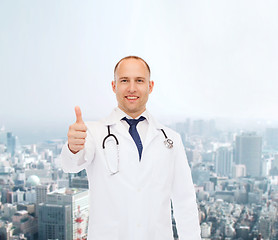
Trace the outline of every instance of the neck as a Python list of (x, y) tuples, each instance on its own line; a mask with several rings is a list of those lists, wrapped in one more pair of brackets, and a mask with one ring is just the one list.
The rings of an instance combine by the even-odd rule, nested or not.
[(126, 111), (119, 106), (118, 106), (121, 110), (134, 119), (141, 115), (146, 109), (145, 107), (143, 110), (142, 110), (138, 112), (130, 112)]

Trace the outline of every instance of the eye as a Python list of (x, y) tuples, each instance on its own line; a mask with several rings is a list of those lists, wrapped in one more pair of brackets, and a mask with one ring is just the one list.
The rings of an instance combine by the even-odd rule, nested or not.
[(144, 82), (144, 80), (142, 79), (138, 79), (137, 82)]
[(123, 83), (127, 82), (127, 79), (121, 79), (120, 83), (121, 82), (123, 82)]

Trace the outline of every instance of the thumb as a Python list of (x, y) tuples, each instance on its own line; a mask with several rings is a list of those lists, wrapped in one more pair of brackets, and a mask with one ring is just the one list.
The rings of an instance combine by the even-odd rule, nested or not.
[(76, 106), (75, 109), (76, 119), (76, 123), (83, 123), (83, 121), (80, 107), (78, 106)]

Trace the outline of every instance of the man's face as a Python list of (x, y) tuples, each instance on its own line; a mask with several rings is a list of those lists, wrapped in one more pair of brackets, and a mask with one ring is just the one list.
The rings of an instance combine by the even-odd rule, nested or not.
[(115, 74), (115, 79), (112, 83), (112, 87), (114, 92), (115, 92), (118, 103), (118, 107), (131, 117), (135, 118), (145, 111), (149, 95), (152, 91), (154, 83), (150, 79), (150, 75), (148, 71), (147, 67), (143, 61), (138, 59), (131, 58), (129, 59), (125, 59), (119, 64)]

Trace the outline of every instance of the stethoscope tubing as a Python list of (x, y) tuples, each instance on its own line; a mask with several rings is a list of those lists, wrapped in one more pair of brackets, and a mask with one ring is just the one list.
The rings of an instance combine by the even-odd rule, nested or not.
[[(103, 139), (102, 148), (105, 149), (105, 144), (106, 140), (110, 137), (114, 138), (115, 142), (116, 142), (117, 150), (117, 169), (116, 171), (112, 171), (110, 168), (110, 166), (106, 158), (105, 156), (105, 158), (107, 166), (109, 170), (111, 176), (114, 175), (119, 172), (119, 142), (117, 138), (114, 134), (111, 134), (110, 127), (110, 125), (107, 126), (108, 130), (108, 135)], [(160, 129), (162, 132), (165, 138), (164, 143), (167, 148), (171, 149), (173, 146), (173, 141), (167, 137), (167, 136), (164, 130), (162, 129)]]
[[(116, 142), (116, 146), (117, 144), (119, 147), (119, 142), (117, 138), (114, 134), (111, 134), (110, 129), (110, 125), (107, 126), (108, 130), (108, 135), (103, 139), (102, 148), (105, 149), (105, 142), (109, 137), (113, 137)], [(173, 146), (173, 141), (167, 137), (167, 136), (164, 130), (162, 129), (160, 129), (162, 132), (165, 138), (165, 139), (164, 143), (167, 148), (172, 148)]]
[(113, 137), (115, 140), (117, 145), (119, 145), (119, 142), (116, 136), (115, 135), (110, 133), (110, 127), (108, 124), (107, 128), (108, 126), (108, 135), (103, 139), (103, 143), (102, 146), (104, 150), (105, 148), (105, 141), (108, 139), (106, 138)]

